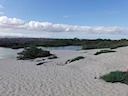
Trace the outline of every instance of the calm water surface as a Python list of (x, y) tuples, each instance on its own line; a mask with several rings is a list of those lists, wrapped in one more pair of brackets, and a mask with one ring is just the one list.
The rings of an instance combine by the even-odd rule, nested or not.
[[(22, 48), (20, 49), (14, 49), (8, 48), (0, 47), (0, 59), (7, 58), (16, 58), (17, 57), (17, 53), (21, 52), (23, 49)], [(63, 47), (38, 47), (43, 49), (46, 50), (80, 50), (81, 48), (81, 46), (67, 46)]]

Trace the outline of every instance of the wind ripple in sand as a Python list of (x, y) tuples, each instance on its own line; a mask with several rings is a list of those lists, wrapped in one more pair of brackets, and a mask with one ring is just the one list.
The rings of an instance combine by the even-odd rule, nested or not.
[[(107, 83), (99, 79), (99, 76), (108, 72), (111, 70), (118, 69), (124, 69), (126, 65), (124, 64), (128, 60), (124, 59), (127, 56), (121, 55), (125, 57), (122, 60), (118, 57), (120, 53), (117, 52), (116, 54), (111, 57), (110, 58), (110, 53), (109, 55), (99, 56), (96, 57), (92, 55), (89, 55), (92, 53), (84, 54), (87, 57), (83, 60), (71, 63), (64, 66), (61, 66), (57, 65), (58, 62), (61, 63), (66, 61), (66, 59), (71, 58), (74, 56), (83, 55), (77, 52), (62, 51), (64, 53), (61, 53), (61, 51), (55, 52), (60, 59), (56, 60), (54, 60), (44, 65), (36, 66), (36, 62), (26, 61), (18, 61), (13, 59), (8, 60), (4, 60), (4, 59), (0, 61), (0, 96), (128, 96), (128, 86), (123, 84), (118, 83), (116, 84)], [(123, 60), (123, 64), (120, 64), (122, 61)], [(63, 54), (64, 55), (60, 55), (60, 53)], [(114, 65), (117, 63), (119, 65)], [(65, 56), (69, 56), (70, 57), (65, 57)]]

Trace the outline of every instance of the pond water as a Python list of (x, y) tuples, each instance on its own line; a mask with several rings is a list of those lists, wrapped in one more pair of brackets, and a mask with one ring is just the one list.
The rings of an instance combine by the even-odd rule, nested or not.
[(16, 50), (9, 48), (0, 47), (0, 59), (5, 58), (13, 58), (17, 56), (17, 53), (21, 52), (23, 49), (14, 49)]
[[(20, 49), (14, 49), (8, 48), (0, 47), (0, 59), (7, 58), (16, 58), (17, 57), (17, 53), (21, 52), (23, 49), (22, 48)], [(67, 46), (63, 47), (38, 47), (43, 49), (46, 50), (80, 50), (81, 48), (81, 46)]]
[(66, 46), (62, 47), (38, 47), (43, 49), (46, 50), (80, 50), (81, 48), (81, 46)]

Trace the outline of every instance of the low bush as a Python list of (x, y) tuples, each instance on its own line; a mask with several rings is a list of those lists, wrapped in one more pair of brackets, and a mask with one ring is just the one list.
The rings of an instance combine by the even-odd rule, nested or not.
[(49, 63), (47, 62), (41, 62), (35, 65), (39, 66), (37, 65), (43, 65), (45, 63)]
[(107, 82), (115, 83), (118, 82), (123, 83), (128, 85), (128, 72), (117, 71), (111, 72), (110, 73), (102, 76), (99, 78), (105, 80)]
[(55, 55), (51, 55), (51, 56), (47, 58), (49, 59), (55, 59), (59, 58)]
[(80, 60), (80, 59), (84, 59), (86, 57), (81, 56), (77, 56), (79, 57), (76, 57), (72, 59), (67, 60), (65, 64), (69, 63)]
[(94, 55), (98, 55), (104, 53), (108, 53), (115, 52), (117, 51), (109, 50), (102, 50), (100, 51), (95, 53)]
[(17, 58), (22, 60), (29, 59), (34, 59), (40, 57), (46, 57), (51, 55), (49, 51), (45, 51), (40, 48), (34, 47), (36, 46), (33, 46), (25, 48), (22, 52), (18, 53), (19, 56)]

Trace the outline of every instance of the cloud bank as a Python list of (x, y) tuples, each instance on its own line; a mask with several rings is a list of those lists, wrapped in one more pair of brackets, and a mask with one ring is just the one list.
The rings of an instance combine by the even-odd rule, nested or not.
[(100, 26), (81, 26), (75, 25), (59, 24), (55, 24), (48, 22), (43, 22), (33, 21), (27, 22), (23, 20), (16, 18), (10, 18), (6, 16), (0, 16), (0, 29), (1, 33), (3, 31), (13, 32), (11, 31), (15, 32), (22, 31), (28, 32), (26, 31), (33, 32), (39, 32), (41, 33), (46, 32), (50, 33), (48, 32), (54, 33), (67, 32), (76, 33), (81, 34), (79, 33), (92, 34), (128, 34), (128, 27), (120, 27), (114, 26), (110, 27)]

